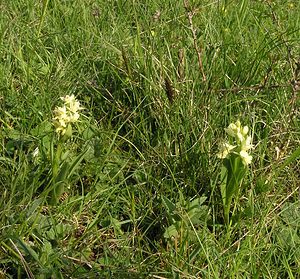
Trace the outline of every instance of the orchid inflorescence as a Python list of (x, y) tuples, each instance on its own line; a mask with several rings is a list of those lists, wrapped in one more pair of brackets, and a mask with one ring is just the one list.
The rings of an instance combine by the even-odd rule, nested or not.
[(237, 123), (231, 123), (225, 130), (228, 135), (234, 138), (235, 138), (236, 144), (237, 145), (232, 145), (226, 142), (221, 144), (220, 148), (220, 152), (216, 155), (222, 159), (227, 158), (231, 154), (236, 154), (240, 156), (244, 165), (246, 166), (250, 164), (252, 160), (252, 156), (247, 152), (251, 149), (253, 149), (252, 140), (251, 136), (248, 135), (249, 130), (248, 126), (246, 126), (242, 127), (240, 122), (239, 120), (235, 122)]
[(74, 95), (66, 95), (65, 97), (61, 97), (61, 100), (64, 101), (64, 105), (61, 107), (56, 107), (54, 110), (54, 115), (53, 122), (57, 133), (63, 135), (65, 134), (70, 126), (71, 123), (74, 123), (78, 121), (79, 117), (80, 116), (79, 111), (83, 109), (81, 106), (79, 101), (77, 101)]

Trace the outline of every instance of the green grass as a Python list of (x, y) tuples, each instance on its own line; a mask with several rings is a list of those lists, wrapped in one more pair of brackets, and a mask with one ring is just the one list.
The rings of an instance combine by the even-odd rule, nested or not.
[[(257, 1), (185, 1), (126, 1), (59, 1), (1, 1), (0, 34), (0, 181), (2, 195), (0, 201), (0, 277), (11, 278), (300, 278), (299, 144), (300, 140), (299, 90), (291, 85), (300, 80), (299, 64), (300, 54), (300, 4), (297, 0)], [(216, 156), (219, 144), (225, 136), (224, 128), (238, 119), (249, 126), (254, 137), (253, 162), (241, 188), (237, 214), (229, 233), (224, 224), (218, 177), (222, 163)], [(73, 167), (64, 182), (66, 194), (58, 205), (50, 206), (48, 196), (52, 181), (51, 163), (57, 142), (51, 122), (54, 107), (61, 104), (59, 97), (73, 93), (85, 108), (80, 121), (74, 128), (73, 137), (65, 143), (66, 161)], [(198, 221), (190, 218), (189, 203), (205, 195), (206, 199), (198, 208)], [(179, 226), (176, 236), (168, 238), (165, 232), (174, 224)], [(206, 82), (199, 68), (195, 40), (200, 51)], [(40, 156), (34, 158), (33, 151), (38, 147)], [(187, 13), (193, 13), (191, 26)], [(191, 27), (197, 32), (195, 39)]]

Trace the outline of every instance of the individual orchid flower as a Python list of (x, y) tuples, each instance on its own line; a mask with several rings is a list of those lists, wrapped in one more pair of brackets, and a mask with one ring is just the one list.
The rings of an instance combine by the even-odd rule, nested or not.
[(226, 158), (228, 154), (229, 154), (231, 150), (233, 150), (236, 146), (231, 145), (227, 143), (222, 143), (220, 147), (220, 151), (217, 155), (218, 158), (222, 159)]
[(243, 164), (246, 166), (250, 164), (252, 160), (252, 156), (249, 155), (248, 152), (244, 151), (246, 150), (241, 150), (239, 154), (240, 154), (240, 156), (242, 159)]

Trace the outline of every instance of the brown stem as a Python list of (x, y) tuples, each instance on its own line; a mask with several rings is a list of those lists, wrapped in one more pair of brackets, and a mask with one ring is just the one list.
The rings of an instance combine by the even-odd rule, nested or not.
[(197, 38), (196, 29), (194, 28), (192, 19), (194, 15), (194, 13), (193, 11), (189, 11), (189, 4), (188, 0), (183, 0), (184, 4), (184, 7), (186, 11), (187, 16), (189, 21), (190, 27), (193, 37), (194, 48), (195, 48), (198, 57), (198, 61), (199, 69), (202, 75), (203, 81), (206, 82), (206, 77), (203, 66), (202, 59), (202, 49), (198, 46), (197, 42)]
[(268, 90), (266, 89), (270, 90), (280, 88), (287, 88), (292, 86), (289, 84), (275, 84), (273, 85), (260, 85), (246, 86), (227, 88), (212, 89), (211, 91), (214, 92), (224, 93), (229, 92), (239, 92), (249, 90), (247, 91), (251, 91)]

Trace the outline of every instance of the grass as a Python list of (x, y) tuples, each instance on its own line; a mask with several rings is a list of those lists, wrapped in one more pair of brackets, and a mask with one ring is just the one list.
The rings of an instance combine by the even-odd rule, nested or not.
[[(180, 1), (49, 1), (18, 0), (1, 2), (0, 35), (0, 160), (2, 197), (0, 202), (0, 275), (4, 278), (300, 278), (299, 191), (299, 88), (300, 30), (299, 1), (286, 0), (270, 1)], [(225, 136), (224, 128), (238, 119), (249, 126), (254, 138), (253, 161), (241, 188), (237, 209), (230, 232), (224, 224), (219, 185), (222, 162), (216, 157), (218, 145)], [(58, 205), (50, 206), (48, 196), (52, 183), (51, 163), (57, 142), (51, 121), (54, 107), (61, 104), (59, 97), (74, 94), (84, 107), (80, 122), (74, 126), (73, 136), (65, 144), (65, 160), (70, 168), (63, 182), (66, 190)], [(39, 156), (32, 155), (37, 147)]]

